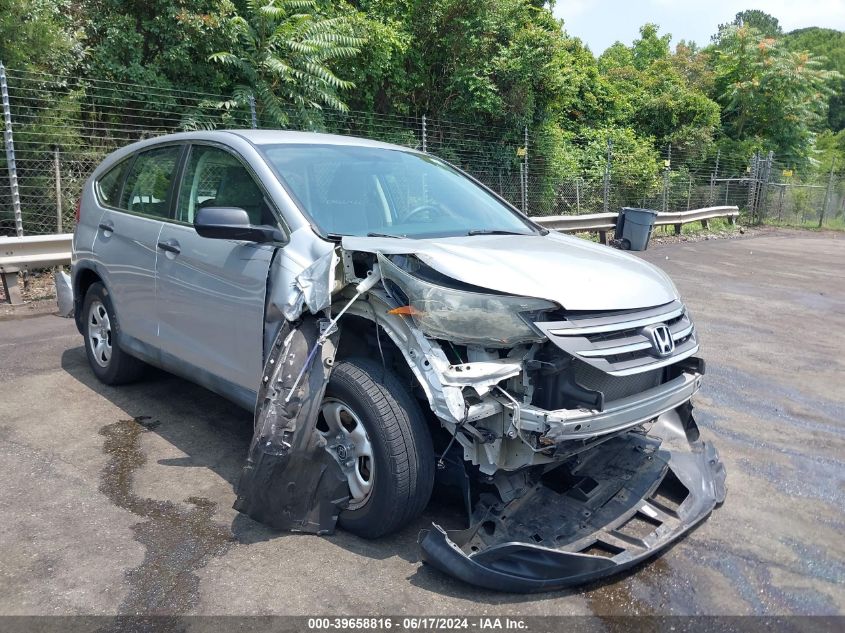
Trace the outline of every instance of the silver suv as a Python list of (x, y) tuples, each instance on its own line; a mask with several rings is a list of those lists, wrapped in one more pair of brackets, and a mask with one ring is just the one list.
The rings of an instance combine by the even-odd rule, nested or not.
[(704, 519), (725, 496), (724, 472), (714, 447), (699, 438), (690, 402), (705, 372), (693, 323), (673, 284), (662, 271), (631, 255), (541, 228), (470, 176), (429, 154), (367, 140), (319, 134), (256, 130), (185, 133), (142, 141), (111, 154), (87, 181), (79, 205), (72, 268), (77, 322), (93, 372), (108, 385), (137, 379), (149, 363), (213, 390), (255, 413), (254, 437), (238, 487), (236, 508), (276, 528), (329, 534), (337, 524), (364, 537), (378, 537), (405, 525), (425, 508), (436, 482), (439, 495), (456, 497), (467, 511), (467, 529), (449, 532), (436, 524), (419, 535), (424, 559), (444, 572), (485, 587), (516, 591), (548, 589), (588, 580), (628, 567), (661, 548)]

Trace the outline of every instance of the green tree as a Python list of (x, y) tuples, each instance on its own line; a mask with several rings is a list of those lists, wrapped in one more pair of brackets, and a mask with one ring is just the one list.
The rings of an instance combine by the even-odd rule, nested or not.
[[(731, 24), (735, 26), (746, 26), (755, 29), (766, 37), (779, 37), (783, 32), (778, 19), (771, 15), (761, 10), (753, 9), (755, 10), (746, 10), (738, 12)], [(720, 25), (720, 30), (730, 25)]]
[(705, 154), (712, 143), (719, 126), (719, 108), (696, 82), (707, 76), (700, 54), (692, 52), (687, 46), (678, 46), (679, 53), (669, 55), (670, 35), (659, 35), (656, 25), (647, 23), (640, 30), (641, 36), (630, 48), (616, 42), (599, 58), (599, 67), (615, 90), (618, 116), (615, 121), (608, 121), (637, 130), (640, 137), (649, 137), (660, 151), (665, 151), (669, 144), (684, 151), (684, 157), (693, 158)]
[(651, 194), (657, 186), (661, 165), (658, 154), (653, 145), (653, 139), (643, 138), (639, 132), (630, 128), (607, 127), (584, 131), (585, 142), (578, 150), (578, 159), (584, 176), (595, 182), (600, 182), (604, 174), (607, 158), (609, 140), (611, 144), (610, 149), (614, 184), (624, 190), (633, 200)]
[(228, 20), (234, 13), (234, 6), (230, 0), (82, 0), (84, 11), (82, 18), (87, 48), (84, 70), (85, 75), (95, 80), (142, 84), (152, 89), (178, 89), (208, 93), (221, 90), (226, 84), (226, 75), (206, 58), (231, 39), (232, 34), (227, 28)]
[(841, 173), (845, 168), (845, 129), (835, 133), (829, 130), (826, 130), (819, 134), (816, 140), (815, 147), (816, 151), (814, 157), (818, 161), (817, 168), (817, 173), (825, 174), (829, 173), (832, 167)]
[(658, 35), (659, 27), (653, 23), (647, 23), (640, 28), (641, 38), (634, 40), (632, 48), (633, 64), (639, 70), (644, 70), (656, 61), (669, 58), (671, 34)]
[(714, 47), (715, 97), (722, 107), (722, 124), (726, 136), (736, 142), (758, 144), (764, 148), (775, 151), (779, 158), (792, 165), (803, 166), (810, 159), (813, 135), (826, 114), (827, 97), (832, 93), (831, 82), (841, 77), (838, 73), (824, 69), (820, 61), (807, 53), (790, 51), (776, 39), (766, 37), (752, 27), (731, 25), (722, 30)]
[[(369, 102), (372, 95), (384, 95), (378, 102), (379, 111), (386, 113), (426, 114), (433, 119), (447, 118), (492, 124), (518, 125), (543, 120), (563, 89), (564, 74), (568, 63), (582, 57), (565, 35), (549, 9), (528, 0), (502, 0), (495, 2), (466, 2), (462, 0), (360, 0), (356, 5), (371, 23), (378, 22), (388, 33), (388, 41), (400, 41), (402, 46), (392, 46), (389, 67), (378, 63), (374, 70), (358, 64), (359, 57), (345, 66), (359, 66), (356, 93), (362, 93)], [(358, 96), (351, 96), (353, 105), (359, 105)]]
[(643, 76), (633, 119), (636, 128), (655, 138), (661, 150), (671, 144), (675, 149), (683, 150), (685, 157), (694, 158), (707, 152), (718, 129), (720, 118), (719, 106), (705, 94), (689, 84), (677, 71), (670, 60), (661, 60), (654, 63)]
[(355, 33), (353, 21), (341, 13), (329, 17), (323, 13), (315, 0), (247, 0), (245, 14), (231, 17), (228, 24), (235, 37), (231, 50), (214, 53), (208, 58), (235, 71), (240, 81), (233, 90), (233, 98), (225, 107), (245, 104), (251, 95), (255, 98), (257, 110), (262, 123), (285, 126), (289, 120), (288, 105), (300, 112), (325, 106), (342, 111), (348, 109), (340, 93), (353, 87), (352, 83), (337, 76), (332, 67), (339, 61), (357, 56), (366, 39)]
[(824, 67), (829, 70), (835, 70), (844, 76), (833, 84), (833, 94), (829, 97), (827, 123), (829, 128), (836, 132), (845, 128), (845, 32), (832, 29), (813, 27), (790, 32), (783, 37), (783, 42), (786, 47), (795, 52), (808, 52), (812, 55), (817, 57)]
[(674, 53), (671, 58), (672, 65), (688, 84), (703, 93), (708, 95), (712, 94), (715, 79), (710, 58), (709, 51), (700, 49), (695, 42), (688, 42), (681, 40), (677, 45)]
[(7, 68), (47, 73), (69, 73), (75, 68), (81, 55), (80, 39), (71, 22), (72, 3), (68, 0), (0, 0), (0, 60)]

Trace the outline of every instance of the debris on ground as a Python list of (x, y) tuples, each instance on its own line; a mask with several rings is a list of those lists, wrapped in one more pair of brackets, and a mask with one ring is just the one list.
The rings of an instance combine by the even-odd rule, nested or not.
[[(56, 298), (53, 269), (44, 269), (46, 270), (29, 271), (19, 273), (18, 286), (21, 290), (22, 297), (25, 302), (38, 301)], [(5, 303), (7, 299), (3, 290), (2, 284), (0, 284), (0, 301)]]
[(653, 234), (649, 244), (651, 246), (668, 244), (701, 242), (706, 241), (724, 239), (736, 239), (753, 237), (773, 232), (776, 227), (762, 226), (742, 226), (738, 225), (724, 229), (720, 229), (676, 235), (657, 232)]

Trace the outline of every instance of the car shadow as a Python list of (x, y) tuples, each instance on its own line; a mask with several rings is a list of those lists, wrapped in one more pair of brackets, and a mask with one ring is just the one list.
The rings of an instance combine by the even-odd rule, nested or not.
[[(181, 452), (182, 457), (157, 459), (157, 463), (167, 466), (190, 468), (207, 468), (230, 484), (232, 490), (231, 503), (235, 500), (235, 491), (252, 437), (253, 418), (251, 413), (206, 389), (161, 370), (149, 368), (142, 379), (135, 383), (114, 387), (100, 383), (89, 368), (84, 348), (80, 346), (64, 351), (61, 360), (61, 367), (75, 379), (126, 413), (128, 418), (156, 420), (157, 424), (146, 424), (147, 430), (159, 436)], [(413, 524), (393, 535), (373, 541), (368, 541), (340, 530), (329, 538), (335, 543), (358, 554), (377, 559), (384, 559), (398, 555), (409, 562), (419, 561), (416, 541), (418, 532), (435, 521), (449, 528), (465, 527), (462, 523), (464, 516), (460, 507), (434, 500)], [(283, 537), (299, 538), (299, 535), (273, 529), (239, 513), (232, 522), (231, 531), (239, 543), (252, 544)]]
[[(231, 502), (235, 499), (235, 490), (252, 436), (252, 414), (208, 390), (166, 372), (150, 368), (142, 380), (134, 384), (112, 387), (100, 383), (90, 370), (83, 346), (64, 351), (60, 366), (71, 376), (135, 419), (150, 419), (160, 422), (144, 426), (183, 453), (184, 457), (159, 459), (157, 463), (168, 466), (192, 468), (208, 468), (232, 486)], [(436, 523), (447, 529), (465, 528), (466, 517), (460, 504), (440, 499), (436, 488), (434, 497), (422, 515), (397, 533), (374, 540), (366, 540), (339, 529), (327, 538), (335, 545), (362, 557), (378, 560), (398, 557), (409, 563), (419, 563), (421, 559), (417, 539), (420, 531)], [(498, 593), (478, 589), (443, 574), (427, 565), (418, 565), (406, 580), (416, 588), (493, 605), (547, 599), (588, 592), (612, 581), (595, 583), (583, 588), (529, 595)], [(238, 512), (229, 529), (236, 542), (247, 545), (283, 538), (304, 538), (304, 535), (275, 530)], [(626, 578), (627, 574), (615, 577), (614, 582)]]

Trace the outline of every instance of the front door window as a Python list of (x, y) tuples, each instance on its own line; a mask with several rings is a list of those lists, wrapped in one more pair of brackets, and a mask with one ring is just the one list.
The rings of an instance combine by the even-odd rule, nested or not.
[(192, 147), (179, 196), (176, 219), (182, 222), (193, 224), (198, 209), (205, 207), (237, 207), (247, 210), (251, 224), (258, 225), (266, 224), (275, 225), (275, 221), (261, 189), (240, 161), (230, 153), (215, 147), (198, 145)]

